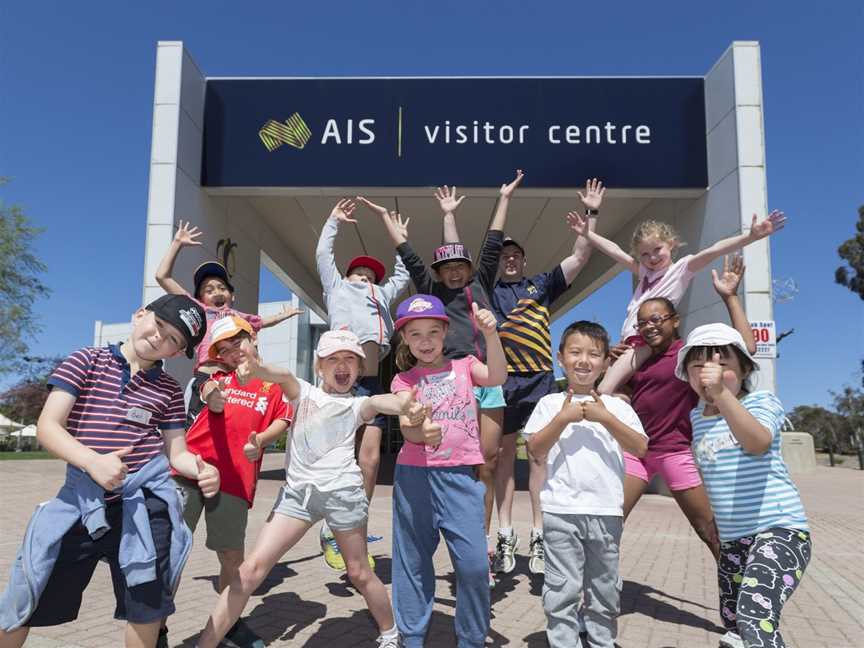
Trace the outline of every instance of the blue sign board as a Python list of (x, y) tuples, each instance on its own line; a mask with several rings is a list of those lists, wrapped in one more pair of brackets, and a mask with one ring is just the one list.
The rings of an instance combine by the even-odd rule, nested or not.
[(590, 177), (602, 178), (607, 186), (617, 188), (706, 188), (707, 176), (704, 82), (702, 78), (537, 78), (452, 78), (212, 79), (207, 81), (204, 128), (203, 185), (212, 187), (431, 186), (447, 183), (465, 187), (498, 186), (519, 167), (527, 172), (524, 186), (542, 188), (575, 187)]

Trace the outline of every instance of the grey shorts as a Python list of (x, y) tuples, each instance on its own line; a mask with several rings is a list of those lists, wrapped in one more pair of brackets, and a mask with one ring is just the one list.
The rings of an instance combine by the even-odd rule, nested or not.
[(206, 529), (206, 547), (212, 551), (235, 550), (244, 550), (249, 505), (244, 499), (222, 492), (211, 498), (205, 498), (196, 482), (175, 475), (174, 479), (183, 507), (183, 518), (193, 534), (203, 512), (205, 517)]
[(368, 519), (368, 500), (361, 485), (329, 491), (320, 491), (312, 485), (308, 485), (301, 489), (293, 489), (286, 484), (280, 489), (272, 512), (285, 516), (306, 521), (313, 524), (322, 519), (326, 520), (330, 528), (335, 531), (346, 531), (365, 526)]

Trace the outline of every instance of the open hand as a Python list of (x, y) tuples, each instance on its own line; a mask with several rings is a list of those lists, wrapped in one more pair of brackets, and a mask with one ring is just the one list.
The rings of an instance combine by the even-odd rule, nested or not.
[(507, 184), (502, 184), (499, 192), (502, 197), (506, 198), (510, 198), (515, 190), (521, 183), (524, 177), (524, 173), (521, 169), (517, 169), (516, 173), (516, 177), (511, 183)]
[(218, 494), (220, 485), (220, 477), (218, 469), (210, 464), (203, 462), (201, 455), (196, 455), (197, 478), (198, 484), (205, 498), (210, 498)]
[(249, 436), (246, 444), (244, 444), (243, 451), (245, 456), (249, 462), (254, 463), (261, 457), (261, 448), (257, 433), (253, 431)]
[(202, 242), (197, 240), (203, 233), (197, 226), (190, 227), (191, 223), (187, 221), (185, 224), (182, 220), (178, 222), (178, 230), (174, 237), (174, 241), (178, 243), (181, 247), (202, 245)]
[(331, 212), (331, 218), (335, 218), (339, 221), (349, 223), (357, 223), (356, 219), (351, 218), (352, 213), (356, 210), (356, 203), (349, 199), (343, 199), (338, 202)]
[(130, 446), (104, 454), (98, 454), (85, 466), (85, 470), (96, 483), (106, 491), (113, 491), (121, 486), (128, 472), (128, 468), (121, 460), (134, 449)]
[(490, 335), (496, 333), (497, 329), (497, 321), (493, 313), (489, 309), (480, 308), (476, 302), (472, 302), (472, 307), (473, 315), (478, 327), (484, 335)]
[(567, 214), (566, 219), (569, 227), (579, 236), (587, 236), (589, 231), (589, 226), (588, 219), (581, 214), (572, 211)]
[(591, 394), (593, 400), (589, 400), (583, 401), (583, 415), (585, 419), (589, 421), (603, 423), (610, 414), (608, 410), (597, 392), (592, 389)]
[(388, 208), (385, 207), (372, 202), (366, 198), (362, 196), (357, 196), (356, 200), (371, 210), (383, 217), (385, 217), (389, 214)]
[(403, 220), (401, 214), (392, 211), (386, 214), (386, 218), (388, 219), (399, 235), (406, 239), (408, 238), (408, 224), (410, 221), (410, 217)]
[(435, 196), (442, 210), (445, 214), (452, 213), (456, 210), (465, 198), (464, 195), (456, 199), (456, 186), (450, 187), (446, 186), (436, 188)]
[(760, 240), (780, 230), (785, 226), (786, 218), (783, 212), (774, 209), (765, 220), (757, 223), (757, 215), (753, 213), (750, 232), (750, 237), (752, 241)]
[(718, 275), (717, 271), (713, 269), (711, 271), (712, 278), (715, 290), (721, 297), (730, 297), (736, 295), (739, 285), (745, 270), (742, 254), (736, 254), (731, 256), (727, 255), (724, 257), (722, 273)]
[(295, 307), (289, 304), (285, 304), (280, 314), (282, 321), (289, 319), (303, 313), (304, 310)]
[(589, 209), (599, 209), (605, 193), (605, 189), (602, 185), (602, 182), (595, 178), (586, 180), (585, 195), (580, 190), (578, 194), (584, 206)]

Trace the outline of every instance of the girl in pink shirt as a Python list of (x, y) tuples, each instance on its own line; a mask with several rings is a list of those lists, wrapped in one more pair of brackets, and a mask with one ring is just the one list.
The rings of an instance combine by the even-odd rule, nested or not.
[(679, 236), (673, 227), (666, 223), (650, 220), (640, 223), (633, 234), (630, 255), (615, 243), (590, 230), (587, 217), (571, 211), (568, 218), (571, 228), (579, 234), (586, 237), (591, 245), (631, 271), (637, 279), (637, 285), (627, 309), (627, 316), (620, 336), (631, 348), (620, 356), (606, 373), (598, 388), (601, 393), (611, 394), (624, 384), (651, 354), (651, 349), (644, 345), (637, 329), (637, 313), (642, 303), (652, 298), (666, 298), (676, 307), (686, 291), (694, 275), (720, 257), (766, 237), (782, 228), (786, 219), (782, 212), (775, 210), (764, 220), (757, 223), (757, 215), (753, 215), (749, 232), (726, 238), (703, 250), (673, 262), (674, 251), (682, 244)]
[(396, 360), (401, 371), (390, 384), (393, 394), (417, 388), (417, 401), (426, 406), (426, 418), (420, 426), (412, 427), (404, 416), (399, 420), (405, 442), (397, 460), (393, 490), (393, 598), (396, 621), (405, 648), (422, 648), (432, 612), (436, 584), (433, 557), (442, 533), (447, 544), (457, 578), (455, 628), (459, 648), (482, 648), (489, 630), (490, 602), (487, 549), (484, 522), (484, 485), (478, 480), (476, 468), (484, 464), (484, 449), (493, 443), (480, 437), (473, 386), (490, 387), (503, 384), (507, 376), (507, 362), (496, 330), (497, 322), (492, 312), (472, 304), (474, 318), (488, 348), (486, 365), (472, 355), (451, 361), (444, 357), (444, 341), (449, 323), (443, 303), (434, 296), (418, 294), (399, 304), (395, 329), (402, 334)]

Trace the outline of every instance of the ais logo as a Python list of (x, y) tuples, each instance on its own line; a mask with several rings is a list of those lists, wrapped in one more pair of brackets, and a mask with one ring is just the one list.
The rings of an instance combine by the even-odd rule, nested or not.
[[(299, 114), (295, 112), (285, 121), (268, 120), (258, 132), (259, 138), (270, 153), (285, 144), (298, 149), (303, 149), (311, 138), (312, 134), (308, 126)], [(329, 119), (326, 123), (320, 144), (372, 144), (375, 140), (375, 133), (372, 129), (375, 123), (375, 119), (361, 119), (356, 122), (356, 128), (359, 132), (355, 135), (355, 122), (351, 119), (346, 120), (344, 131), (341, 129), (336, 119)]]
[(268, 120), (258, 133), (260, 139), (270, 153), (285, 144), (298, 149), (303, 149), (311, 137), (311, 132), (299, 113), (295, 112), (284, 122), (278, 122), (274, 120)]

